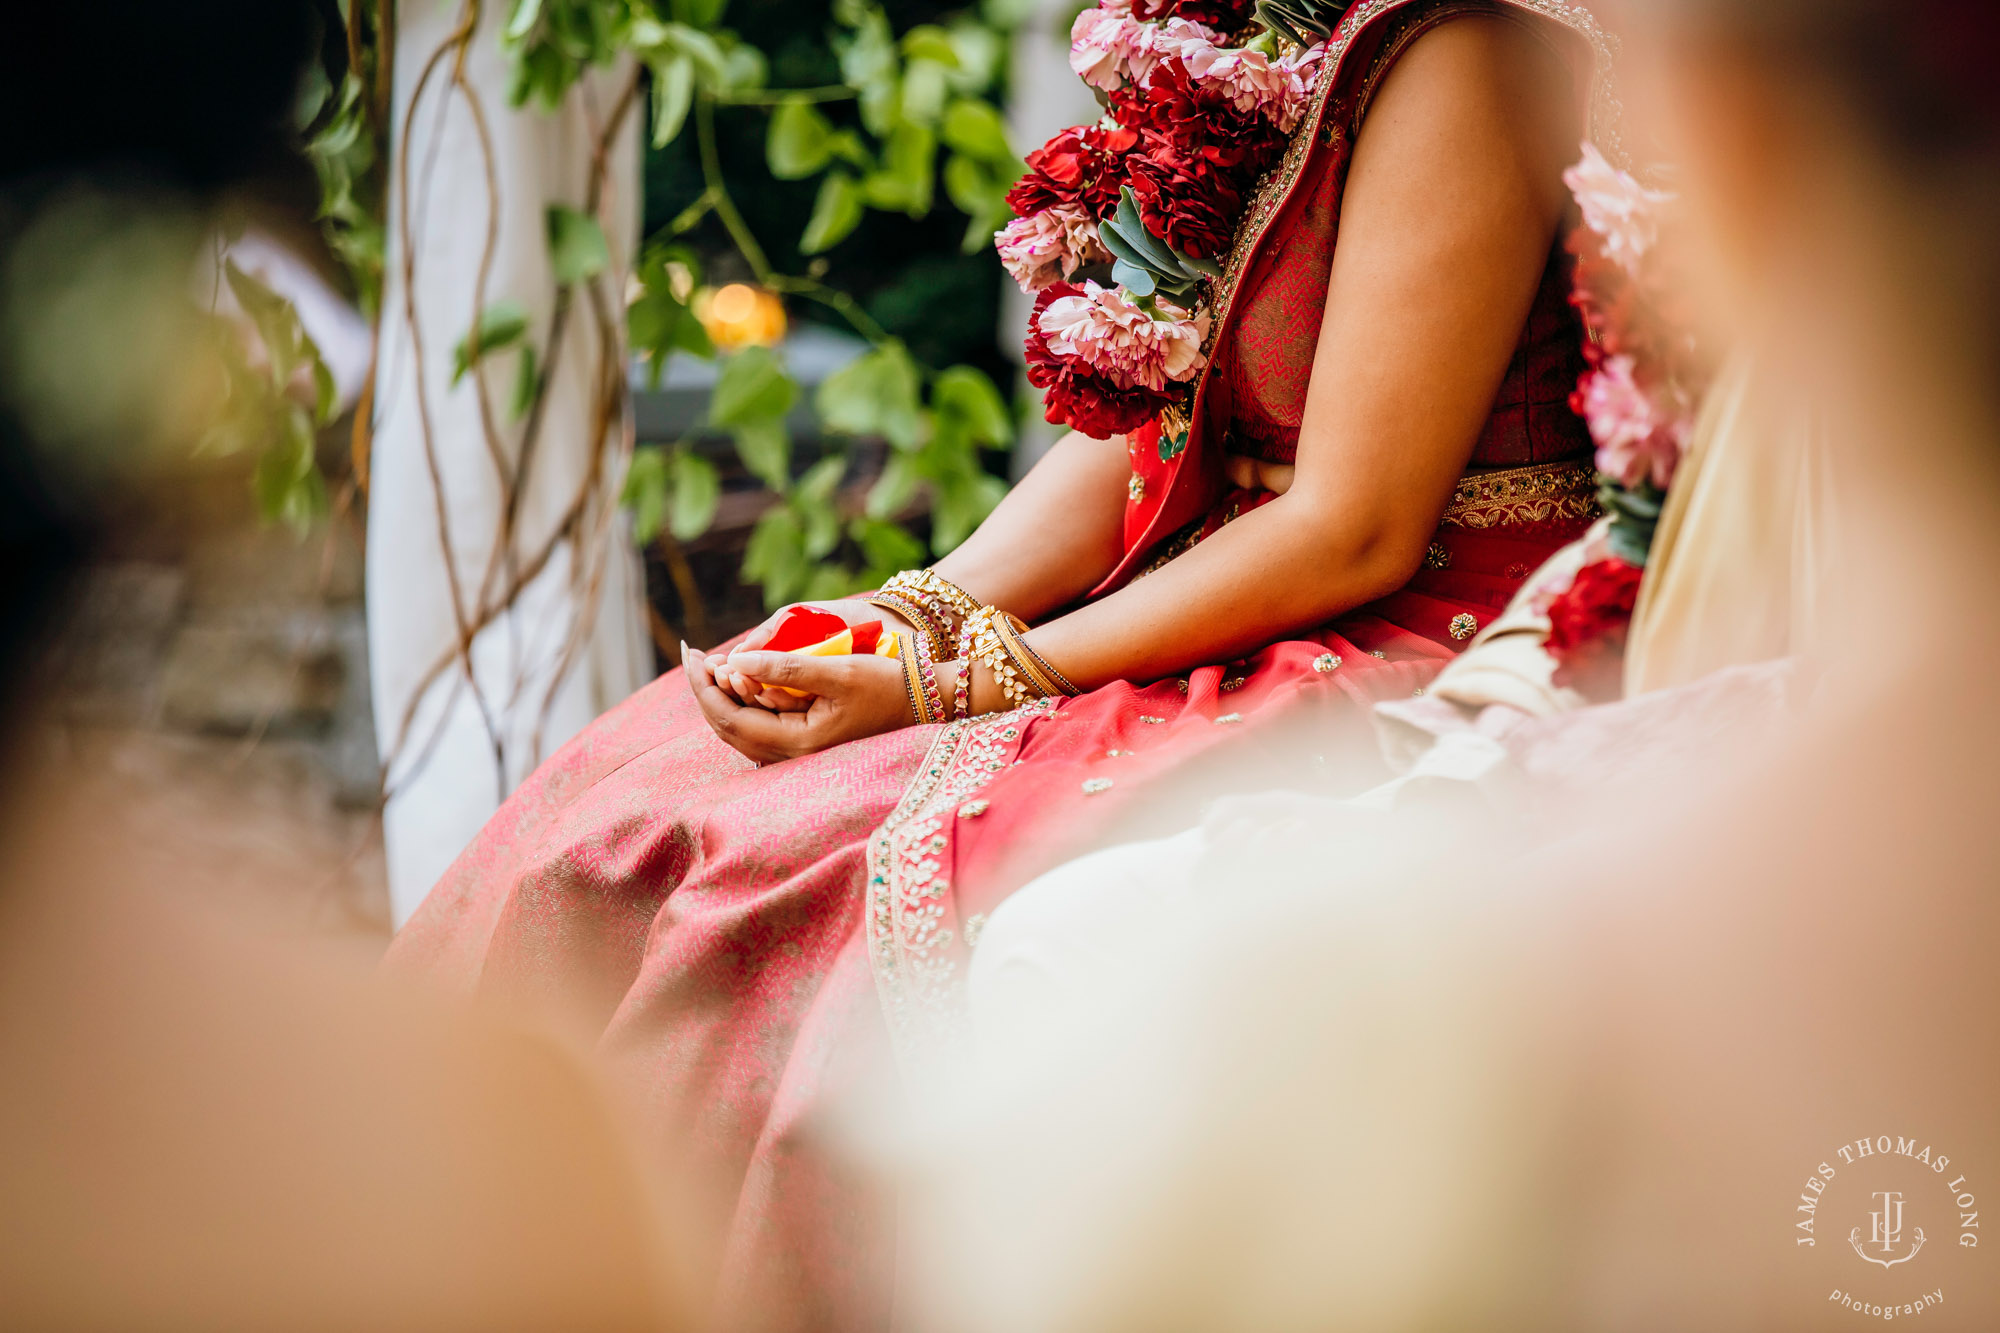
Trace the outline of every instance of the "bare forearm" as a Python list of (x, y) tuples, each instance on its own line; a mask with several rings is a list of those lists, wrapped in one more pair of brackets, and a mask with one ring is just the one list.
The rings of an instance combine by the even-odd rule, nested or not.
[(938, 563), (938, 571), (978, 599), (1032, 621), (1076, 601), (1111, 573), (1122, 553), (1122, 529), (1129, 465), (1122, 440), (1100, 441), (1073, 433), (1062, 438), (1011, 492), (968, 540)]
[(1248, 654), (1285, 635), (1318, 624), (1403, 585), (1421, 559), (1421, 547), (1412, 548), (1398, 529), (1386, 529), (1359, 516), (1330, 514), (1289, 494), (1239, 519), (1161, 569), (1096, 602), (1031, 631), (1030, 643), (1078, 686), (1088, 689), (1119, 679), (1144, 681)]

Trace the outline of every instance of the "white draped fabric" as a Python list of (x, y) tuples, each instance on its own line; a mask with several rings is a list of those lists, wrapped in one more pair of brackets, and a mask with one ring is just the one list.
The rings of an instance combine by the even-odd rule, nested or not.
[[(449, 0), (400, 5), (395, 57), (395, 109), (388, 261), (376, 379), (367, 554), (369, 645), (378, 742), (387, 770), (386, 847), (393, 912), (400, 925), (511, 789), (557, 746), (653, 674), (643, 622), (643, 578), (615, 499), (628, 452), (622, 411), (602, 418), (598, 388), (607, 356), (623, 367), (623, 294), (641, 213), (637, 110), (627, 110), (603, 160), (597, 210), (612, 256), (594, 303), (576, 287), (558, 349), (548, 343), (558, 296), (547, 240), (549, 207), (587, 208), (595, 145), (633, 75), (629, 63), (591, 74), (555, 111), (507, 106), (508, 63), (498, 32), (506, 7), (490, 5), (465, 50), (462, 85), (454, 82), (454, 55), (433, 62), (465, 12)], [(500, 350), (454, 384), (454, 354), (479, 310), (505, 302), (521, 307), (540, 364), (555, 364), (532, 449), (522, 449), (532, 417), (517, 421), (512, 408), (522, 351)], [(517, 489), (512, 541), (501, 543), (510, 488)]]

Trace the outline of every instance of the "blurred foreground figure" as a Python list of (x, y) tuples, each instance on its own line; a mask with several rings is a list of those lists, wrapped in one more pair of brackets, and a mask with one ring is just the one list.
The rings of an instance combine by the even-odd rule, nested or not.
[[(307, 46), (306, 7), (244, 2), (37, 8), (0, 45), (0, 90), (31, 103), (47, 131), (10, 142), (0, 187), (0, 731), (0, 1327), (27, 1330), (647, 1330), (667, 1327), (659, 1229), (615, 1119), (583, 1068), (550, 1040), (471, 1023), (383, 990), (360, 959), (332, 957), (213, 916), (192, 849), (213, 844), (197, 826), (142, 836), (54, 753), (36, 672), (116, 493), (186, 459), (221, 377), (190, 300), (188, 280), (216, 199), (274, 139)], [(215, 809), (215, 820), (254, 819), (249, 802)], [(295, 865), (301, 894), (321, 867)]]
[(1787, 419), (1823, 419), (1842, 551), (1818, 569), (1811, 704), (1760, 751), (1717, 746), (1572, 802), (1561, 840), (1532, 852), (1455, 833), (1447, 816), (1278, 830), (1289, 850), (1204, 862), (1217, 904), (1094, 1007), (990, 1046), (986, 1077), (942, 1136), (941, 1187), (910, 1233), (940, 1238), (917, 1259), (927, 1327), (994, 1330), (1827, 1329), (1921, 1317), (1923, 1328), (2000, 1327), (2000, 1267), (1980, 1207), (2000, 1176), (2000, 910), (1990, 852), (2000, 721), (1990, 580), (2000, 561), (2000, 98), (1983, 64), (2000, 45), (2000, 11), (1955, 3), (1635, 4), (1625, 47), (1644, 74), (1633, 101), (1658, 128), (1706, 234), (1700, 305), (1720, 333), (1761, 350), (1759, 396)]

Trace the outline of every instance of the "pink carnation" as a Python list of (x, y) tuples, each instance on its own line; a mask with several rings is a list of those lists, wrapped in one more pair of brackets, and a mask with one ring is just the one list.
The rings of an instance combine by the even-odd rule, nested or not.
[(1670, 486), (1689, 432), (1685, 418), (1664, 416), (1636, 380), (1634, 360), (1628, 356), (1610, 356), (1583, 378), (1572, 405), (1585, 419), (1598, 448), (1596, 459), (1598, 469), (1629, 489), (1648, 479), (1662, 491)]
[(1119, 387), (1162, 391), (1169, 383), (1191, 379), (1204, 363), (1200, 348), (1207, 331), (1208, 317), (1205, 311), (1193, 315), (1162, 299), (1152, 302), (1159, 315), (1135, 302), (1122, 287), (1103, 287), (1086, 280), (1079, 295), (1063, 295), (1049, 304), (1039, 315), (1035, 325), (1046, 340), (1049, 351), (1062, 358), (1076, 360)]
[(1282, 57), (1274, 66), (1286, 79), (1283, 95), (1265, 107), (1267, 115), (1282, 133), (1290, 134), (1294, 130), (1310, 104), (1321, 69), (1326, 48), (1323, 42), (1289, 56)]
[(1175, 18), (1163, 24), (1138, 21), (1131, 16), (1127, 5), (1103, 5), (1080, 13), (1072, 26), (1070, 66), (1086, 83), (1109, 93), (1129, 83), (1141, 84), (1162, 59), (1197, 49), (1215, 50), (1221, 35), (1203, 25)]
[(1576, 197), (1586, 226), (1603, 238), (1603, 251), (1628, 272), (1637, 275), (1642, 257), (1658, 241), (1661, 209), (1674, 198), (1671, 194), (1645, 188), (1632, 175), (1612, 167), (1593, 143), (1584, 142), (1582, 159), (1564, 173), (1563, 180)]
[(1080, 209), (1057, 205), (1011, 221), (995, 235), (996, 247), (1004, 267), (1025, 293), (1033, 293), (1055, 282), (1071, 278), (1080, 267), (1092, 263), (1109, 262), (1112, 257), (1099, 239), (1096, 224)]

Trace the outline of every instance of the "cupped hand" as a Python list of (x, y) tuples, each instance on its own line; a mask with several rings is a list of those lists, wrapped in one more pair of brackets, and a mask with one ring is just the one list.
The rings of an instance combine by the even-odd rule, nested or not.
[(887, 629), (902, 633), (914, 632), (907, 621), (891, 612), (859, 599), (844, 599), (836, 601), (793, 603), (781, 608), (748, 633), (726, 657), (710, 655), (711, 671), (717, 685), (737, 702), (756, 705), (772, 711), (799, 712), (809, 710), (812, 700), (769, 688), (758, 688), (769, 683), (740, 668), (735, 659), (737, 655), (757, 652), (768, 642), (787, 613), (798, 607), (808, 607), (838, 616), (850, 627), (880, 621)]
[(716, 684), (716, 667), (725, 660), (688, 649), (684, 659), (688, 683), (707, 721), (723, 741), (756, 762), (765, 763), (801, 756), (905, 726), (913, 721), (900, 661), (871, 655), (816, 657), (740, 650), (726, 661), (730, 669), (770, 686), (781, 685), (808, 692), (806, 707), (781, 712), (741, 702)]

